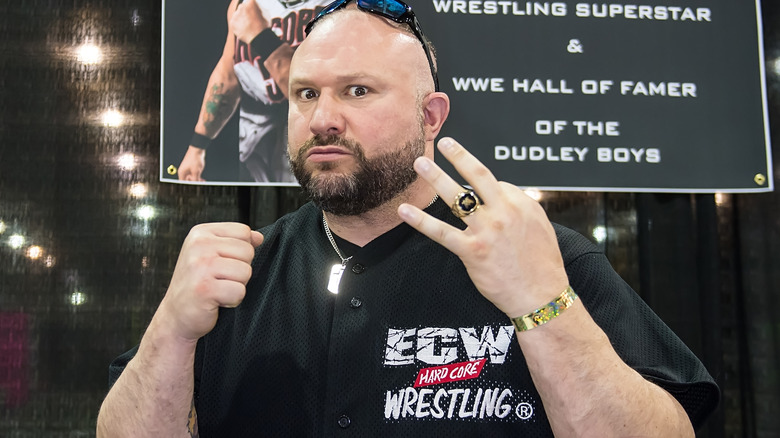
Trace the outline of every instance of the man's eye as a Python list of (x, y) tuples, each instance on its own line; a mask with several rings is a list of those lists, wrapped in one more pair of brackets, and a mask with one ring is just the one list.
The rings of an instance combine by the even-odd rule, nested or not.
[(317, 97), (317, 93), (314, 90), (306, 88), (308, 89), (303, 89), (298, 92), (298, 97), (302, 100), (309, 100), (313, 99)]
[(368, 93), (368, 89), (366, 87), (362, 86), (352, 86), (348, 88), (348, 93), (353, 96), (360, 97), (364, 96)]

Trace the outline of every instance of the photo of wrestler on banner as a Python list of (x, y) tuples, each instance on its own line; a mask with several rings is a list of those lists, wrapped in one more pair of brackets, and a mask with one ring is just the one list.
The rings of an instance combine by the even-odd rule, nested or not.
[[(205, 4), (218, 2), (167, 0), (164, 6), (166, 14), (163, 41), (164, 58), (163, 81), (164, 89), (180, 87), (180, 80), (200, 81), (183, 93), (163, 92), (163, 114), (161, 158), (161, 177), (163, 181), (229, 185), (297, 185), (286, 154), (287, 74), (292, 53), (303, 39), (303, 27), (327, 0), (234, 0), (217, 5), (223, 10), (218, 16), (214, 14), (216, 6)], [(198, 68), (186, 68), (185, 64), (197, 58), (210, 59), (219, 52), (208, 53), (203, 44), (193, 43), (190, 32), (177, 32), (177, 26), (194, 27), (204, 32), (196, 38), (225, 42), (215, 66), (204, 63)], [(199, 85), (202, 100), (186, 109), (180, 96), (187, 94), (191, 101)], [(193, 115), (184, 121), (183, 111)]]

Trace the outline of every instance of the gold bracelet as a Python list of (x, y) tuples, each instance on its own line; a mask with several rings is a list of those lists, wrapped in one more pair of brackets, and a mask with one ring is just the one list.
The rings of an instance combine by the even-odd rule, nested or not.
[(572, 286), (568, 286), (561, 294), (548, 304), (532, 312), (522, 316), (510, 319), (518, 332), (526, 331), (548, 322), (559, 315), (563, 311), (573, 305), (578, 296), (571, 287)]

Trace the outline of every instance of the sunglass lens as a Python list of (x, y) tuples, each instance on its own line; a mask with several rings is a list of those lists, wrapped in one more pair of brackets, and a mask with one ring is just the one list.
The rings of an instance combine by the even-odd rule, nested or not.
[(383, 15), (397, 19), (401, 18), (407, 9), (406, 5), (396, 0), (358, 0), (358, 5), (361, 7)]
[(348, 0), (337, 0), (330, 4), (323, 10), (318, 14), (316, 18), (319, 18), (330, 13), (334, 10), (340, 7), (345, 4)]

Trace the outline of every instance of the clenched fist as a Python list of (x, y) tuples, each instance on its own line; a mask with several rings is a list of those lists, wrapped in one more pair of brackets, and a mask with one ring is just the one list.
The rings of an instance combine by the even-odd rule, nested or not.
[(177, 175), (180, 180), (189, 181), (205, 181), (201, 176), (205, 166), (205, 162), (206, 150), (198, 148), (190, 145), (178, 169)]
[(230, 18), (229, 23), (230, 28), (237, 38), (248, 44), (259, 34), (264, 30), (270, 27), (268, 20), (263, 15), (257, 4), (254, 0), (247, 0), (239, 5)]
[(243, 300), (246, 290), (246, 285), (252, 274), (251, 264), (256, 248), (262, 243), (263, 237), (259, 232), (251, 230), (247, 225), (236, 223), (211, 223), (194, 226), (184, 241), (167, 293), (162, 301), (155, 317), (161, 323), (166, 325), (172, 333), (186, 340), (196, 340), (212, 330), (216, 323), (219, 307), (235, 307)]

